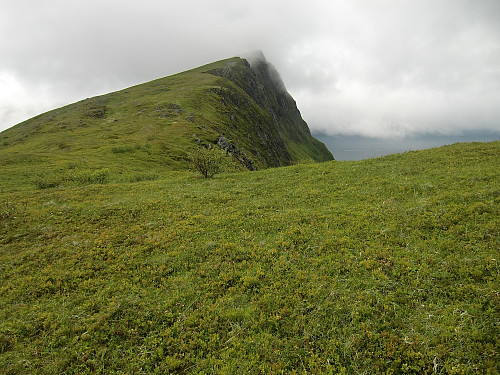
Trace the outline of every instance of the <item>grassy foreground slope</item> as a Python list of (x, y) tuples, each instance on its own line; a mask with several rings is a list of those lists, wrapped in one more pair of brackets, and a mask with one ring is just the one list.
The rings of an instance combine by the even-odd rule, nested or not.
[(238, 374), (435, 373), (446, 374), (497, 373), (499, 360), (499, 212), (500, 142), (455, 145), (356, 162), (335, 162), (299, 165), (247, 173), (217, 175), (214, 179), (200, 179), (187, 172), (173, 172), (163, 180), (0, 194), (0, 373), (51, 374), (130, 373)]

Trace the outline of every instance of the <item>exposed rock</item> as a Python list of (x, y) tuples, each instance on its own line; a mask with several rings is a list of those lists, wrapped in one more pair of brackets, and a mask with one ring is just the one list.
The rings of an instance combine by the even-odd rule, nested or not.
[(253, 161), (243, 152), (236, 146), (228, 141), (225, 137), (221, 135), (217, 138), (216, 143), (221, 149), (226, 151), (226, 153), (230, 155), (235, 157), (240, 163), (243, 167), (254, 172), (255, 168)]
[(196, 143), (201, 144), (202, 142), (202, 140), (195, 134), (192, 135), (196, 142)]
[(253, 161), (249, 158), (247, 156), (245, 153), (242, 153), (242, 156), (238, 157), (238, 159), (242, 165), (242, 166), (251, 171), (255, 171), (257, 169), (255, 169)]
[[(183, 113), (183, 109), (178, 105), (174, 103), (169, 103), (165, 105), (157, 105), (156, 104), (155, 109), (152, 113), (152, 115), (156, 116), (159, 118), (166, 118)], [(144, 110), (141, 111), (144, 112)]]
[(229, 143), (227, 139), (225, 137), (221, 136), (219, 136), (219, 137), (216, 142), (216, 143), (221, 149), (225, 150), (229, 147)]
[(85, 111), (85, 116), (95, 118), (105, 118), (106, 108), (105, 106), (100, 106), (98, 107), (92, 107)]

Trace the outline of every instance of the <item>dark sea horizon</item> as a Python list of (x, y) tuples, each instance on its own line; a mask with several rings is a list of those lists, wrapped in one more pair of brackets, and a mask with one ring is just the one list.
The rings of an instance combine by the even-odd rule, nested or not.
[(334, 135), (328, 135), (321, 133), (313, 133), (314, 137), (323, 142), (338, 161), (359, 160), (379, 157), (391, 154), (400, 153), (437, 147), (453, 144), (459, 142), (488, 142), (500, 140), (500, 131), (498, 132), (470, 132), (459, 135), (445, 135), (437, 134), (416, 136), (398, 139), (391, 139), (373, 138), (358, 136)]

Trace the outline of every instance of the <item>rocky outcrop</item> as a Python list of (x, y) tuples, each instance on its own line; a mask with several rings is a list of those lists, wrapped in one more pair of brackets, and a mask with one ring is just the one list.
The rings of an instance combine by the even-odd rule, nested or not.
[[(302, 118), (295, 101), (287, 91), (277, 70), (262, 55), (250, 61), (242, 59), (238, 62), (233, 59), (229, 61), (222, 67), (205, 71), (229, 81), (233, 85), (221, 84), (220, 88), (209, 89), (219, 97), (219, 101), (226, 110), (224, 114), (230, 122), (229, 126), (235, 133), (234, 139), (249, 138), (254, 142), (249, 151), (258, 159), (263, 159), (268, 166), (280, 166), (289, 165), (298, 160), (305, 157), (318, 161), (333, 160), (333, 156), (323, 144), (312, 137), (308, 126)], [(246, 124), (251, 126), (242, 126), (248, 134), (241, 134), (238, 124)], [(243, 145), (235, 144), (238, 149), (244, 148)]]
[(236, 158), (240, 163), (243, 167), (249, 170), (255, 170), (254, 164), (252, 160), (242, 151), (240, 151), (238, 147), (231, 143), (223, 136), (219, 136), (215, 143), (222, 149), (226, 151), (230, 155)]

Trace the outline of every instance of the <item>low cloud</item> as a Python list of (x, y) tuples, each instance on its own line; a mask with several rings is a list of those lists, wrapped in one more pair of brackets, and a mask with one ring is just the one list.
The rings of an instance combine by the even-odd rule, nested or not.
[(301, 109), (304, 118), (308, 119), (309, 123), (315, 124), (314, 131), (332, 135), (338, 134), (357, 135), (379, 138), (400, 138), (428, 133), (438, 133), (446, 135), (456, 135), (468, 130), (488, 131), (500, 131), (498, 118), (499, 112), (494, 104), (499, 100), (497, 95), (474, 95), (468, 91), (444, 92), (422, 88), (405, 87), (389, 89), (382, 87), (373, 87), (367, 88), (360, 85), (353, 84), (336, 91), (327, 93), (320, 97), (316, 97), (307, 92), (299, 91), (295, 93), (296, 100), (302, 104)]
[(273, 64), (270, 63), (265, 57), (262, 51), (258, 50), (249, 53), (243, 54), (242, 57), (246, 59), (249, 63), (252, 69), (257, 73), (263, 67), (270, 78), (272, 82), (274, 87), (279, 91), (284, 93), (288, 92), (283, 81), (280, 74)]

